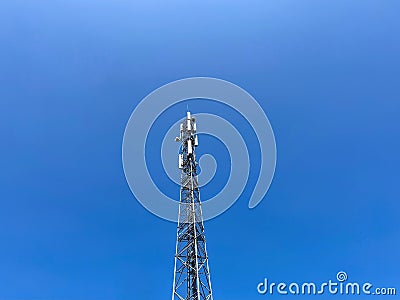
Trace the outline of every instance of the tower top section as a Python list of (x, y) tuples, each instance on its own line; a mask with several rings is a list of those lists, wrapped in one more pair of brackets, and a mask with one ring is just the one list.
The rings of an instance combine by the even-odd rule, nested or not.
[(178, 165), (180, 169), (184, 169), (185, 162), (191, 161), (196, 162), (195, 153), (195, 149), (199, 143), (198, 141), (197, 128), (195, 117), (191, 115), (190, 111), (187, 111), (185, 118), (180, 125), (180, 136), (175, 139), (177, 142), (181, 142), (182, 145), (180, 150), (179, 157), (179, 163)]

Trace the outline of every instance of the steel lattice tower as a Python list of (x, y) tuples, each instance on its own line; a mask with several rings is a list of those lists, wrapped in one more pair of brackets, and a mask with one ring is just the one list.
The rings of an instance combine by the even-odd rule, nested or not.
[(198, 144), (198, 140), (195, 119), (191, 117), (190, 112), (187, 112), (187, 116), (180, 126), (180, 136), (175, 139), (181, 142), (181, 147), (179, 155), (179, 166), (181, 173), (180, 201), (179, 205), (176, 249), (172, 300), (213, 300), (211, 285), (206, 244), (200, 198), (200, 192), (198, 184), (196, 153), (195, 150)]

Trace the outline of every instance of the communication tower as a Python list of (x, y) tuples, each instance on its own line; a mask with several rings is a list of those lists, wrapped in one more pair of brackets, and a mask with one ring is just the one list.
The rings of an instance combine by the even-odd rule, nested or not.
[(206, 243), (201, 205), (197, 171), (196, 148), (198, 145), (198, 139), (195, 118), (191, 116), (190, 112), (187, 113), (186, 119), (180, 124), (180, 136), (175, 139), (181, 143), (181, 148), (179, 152), (178, 166), (181, 171), (180, 202), (179, 205), (174, 272), (173, 291), (172, 300), (213, 300), (212, 292), (206, 247)]

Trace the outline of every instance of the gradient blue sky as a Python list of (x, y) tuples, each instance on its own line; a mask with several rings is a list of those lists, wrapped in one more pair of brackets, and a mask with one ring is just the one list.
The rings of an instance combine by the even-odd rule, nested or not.
[[(247, 208), (251, 185), (228, 212), (205, 224), (215, 300), (274, 298), (257, 294), (255, 285), (265, 277), (273, 281), (324, 281), (335, 278), (337, 271), (345, 270), (352, 281), (371, 281), (376, 286), (396, 286), (399, 292), (400, 242), (399, 194), (400, 144), (400, 2), (396, 0), (276, 1), (150, 1), (58, 0), (29, 1), (13, 0), (0, 3), (0, 169), (0, 299), (58, 300), (168, 299), (171, 295), (176, 225), (153, 216), (135, 200), (125, 181), (121, 160), (122, 135), (129, 116), (141, 99), (154, 89), (170, 81), (192, 76), (210, 76), (228, 80), (243, 87), (257, 99), (270, 119), (277, 140), (278, 160), (274, 181), (264, 201), (254, 211)], [(175, 117), (180, 118), (179, 109), (175, 107)], [(201, 104), (193, 110), (202, 111)]]

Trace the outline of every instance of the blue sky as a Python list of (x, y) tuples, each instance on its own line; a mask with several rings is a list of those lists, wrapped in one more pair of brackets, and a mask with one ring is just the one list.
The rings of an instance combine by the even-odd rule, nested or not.
[[(176, 226), (149, 213), (135, 200), (124, 178), (121, 159), (122, 136), (129, 116), (141, 99), (156, 88), (171, 81), (192, 76), (208, 76), (222, 78), (243, 87), (257, 99), (267, 114), (275, 133), (278, 161), (274, 180), (264, 201), (254, 210), (247, 209), (251, 182), (235, 205), (223, 215), (205, 224), (215, 299), (241, 299), (280, 298), (285, 296), (259, 296), (256, 290), (257, 283), (266, 277), (273, 281), (324, 281), (335, 278), (337, 271), (345, 270), (352, 281), (371, 281), (375, 286), (395, 286), (399, 290), (400, 245), (399, 192), (400, 35), (399, 2), (394, 0), (332, 1), (149, 1), (145, 2), (84, 0), (32, 1), (2, 1), (0, 13), (0, 133), (2, 138), (0, 168), (0, 299), (104, 300), (117, 299), (167, 299), (171, 296)], [(221, 150), (210, 141), (210, 147), (221, 157)], [(175, 107), (170, 113), (180, 118), (180, 107)], [(221, 170), (216, 184), (222, 183), (226, 174)], [(174, 193), (174, 186), (167, 185), (168, 193)], [(193, 109), (198, 112), (207, 107), (199, 105)], [(162, 172), (155, 180), (163, 181)]]

